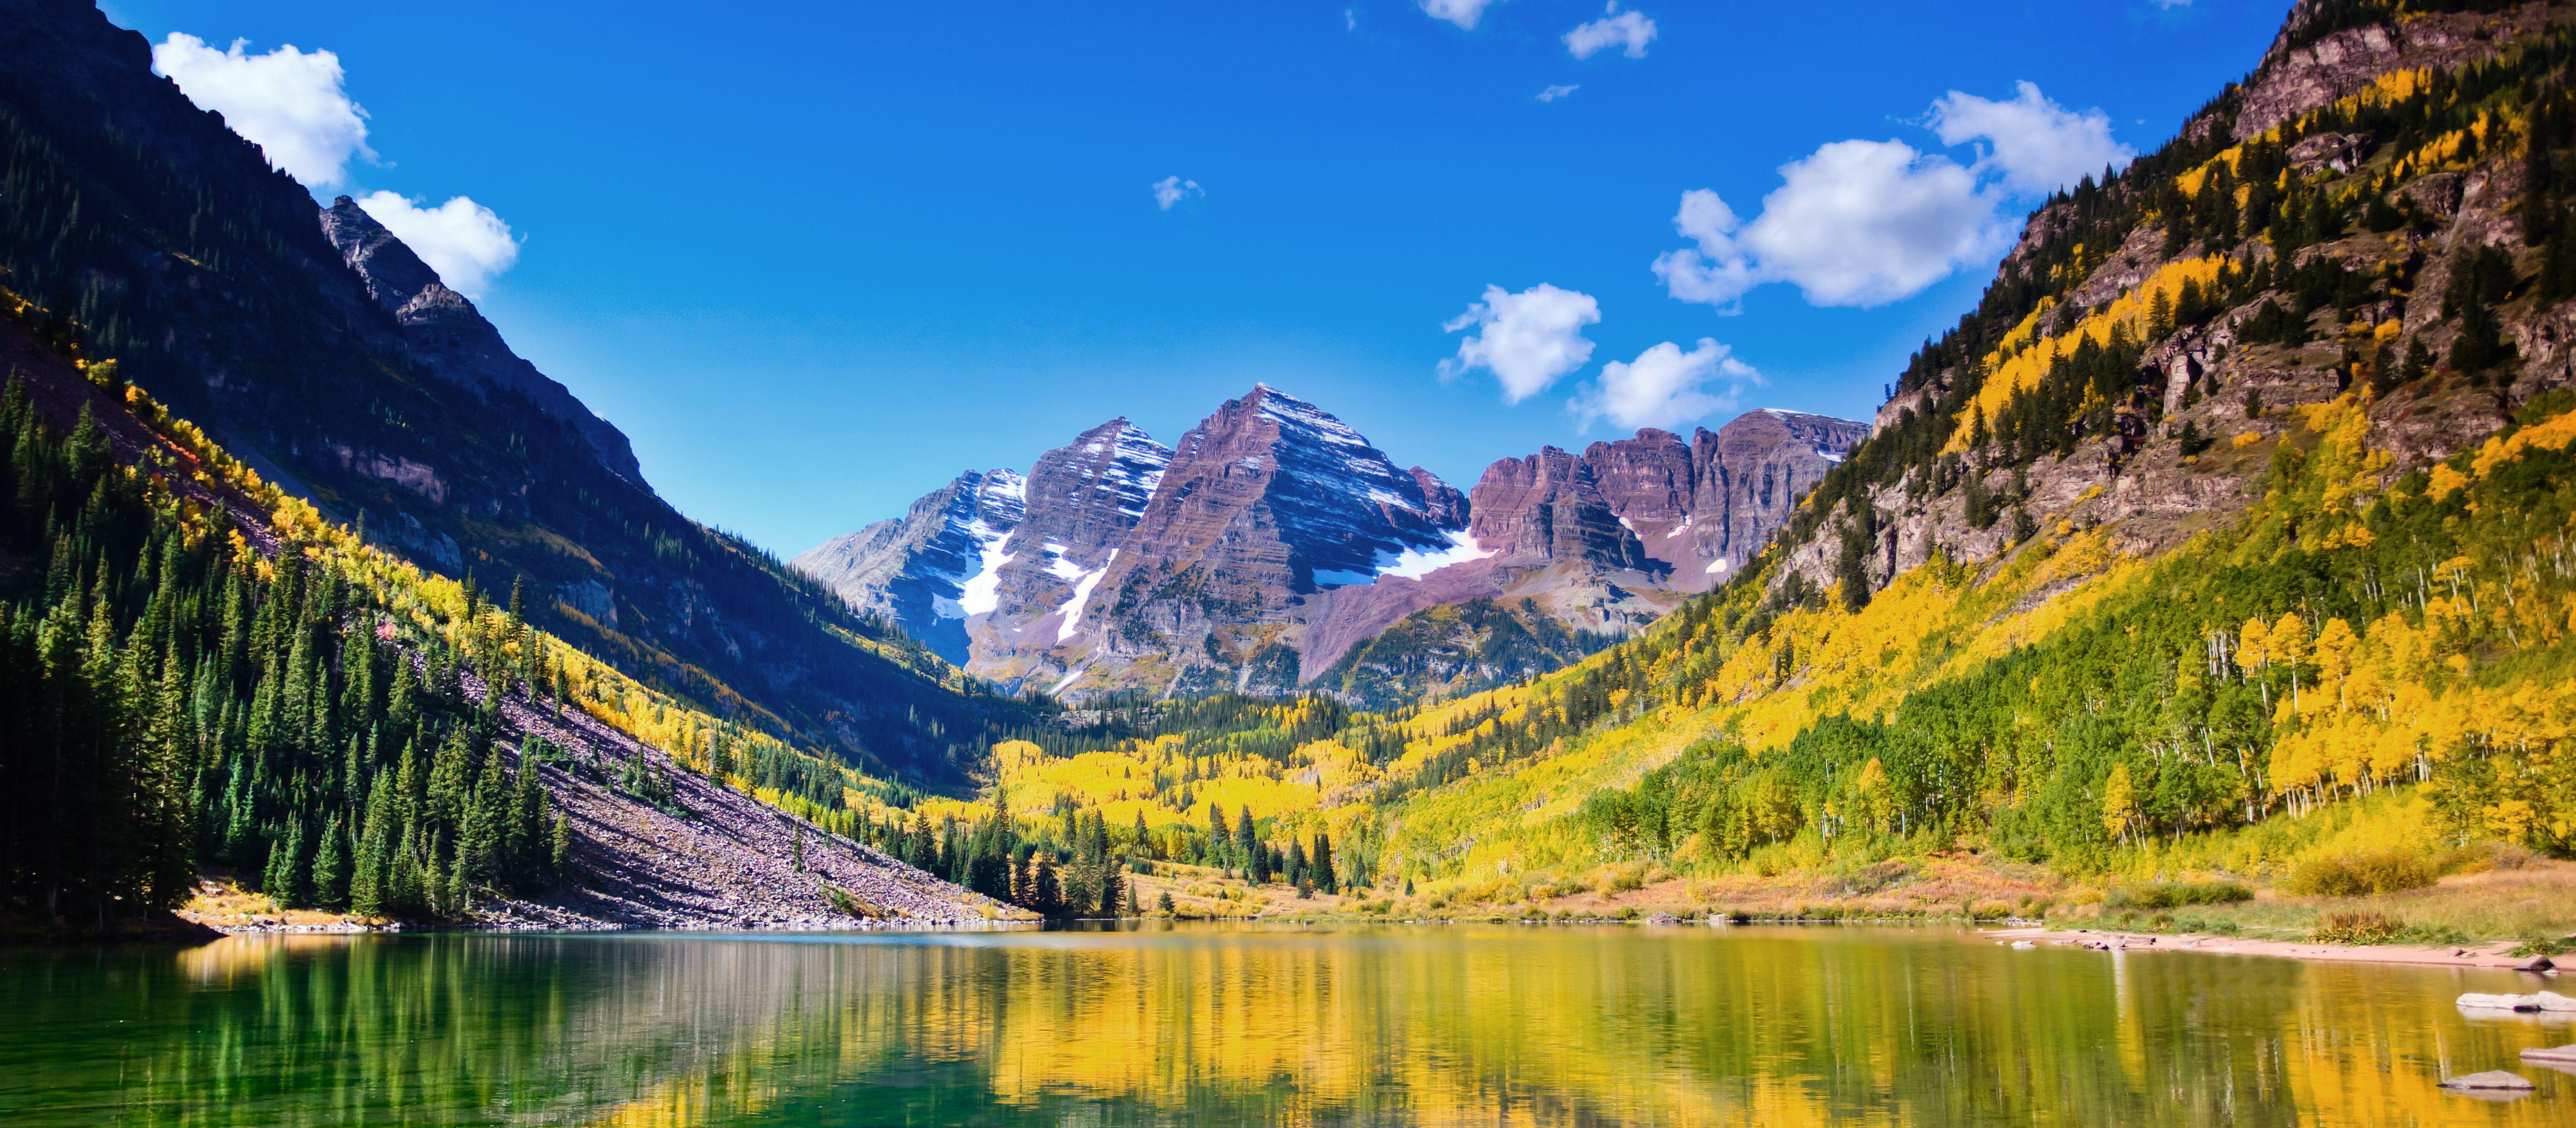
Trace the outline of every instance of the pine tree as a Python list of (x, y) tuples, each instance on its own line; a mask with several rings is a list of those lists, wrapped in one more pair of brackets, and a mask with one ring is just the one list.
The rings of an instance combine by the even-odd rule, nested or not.
[(570, 876), (573, 851), (573, 837), (568, 815), (559, 810), (554, 816), (550, 838), (549, 875), (550, 881), (561, 882)]
[(1240, 806), (1235, 824), (1235, 855), (1243, 867), (1250, 868), (1255, 864), (1256, 832), (1253, 819), (1247, 805)]
[(329, 816), (316, 851), (313, 867), (313, 888), (312, 903), (319, 908), (337, 910), (348, 905), (351, 878), (348, 853), (344, 846), (345, 833), (339, 814)]

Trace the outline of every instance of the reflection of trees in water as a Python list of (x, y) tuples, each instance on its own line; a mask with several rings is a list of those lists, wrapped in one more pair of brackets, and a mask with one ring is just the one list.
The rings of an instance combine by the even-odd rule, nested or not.
[[(2447, 973), (2189, 955), (2013, 952), (1935, 932), (1454, 929), (1349, 932), (1245, 931), (734, 941), (647, 937), (229, 941), (180, 956), (126, 952), (0, 964), (0, 985), (23, 984), (36, 965), (58, 985), (31, 997), (43, 1029), (81, 1025), (65, 1006), (124, 1018), (117, 1052), (64, 1062), (99, 1104), (135, 1107), (130, 1123), (719, 1123), (753, 1114), (773, 1123), (1391, 1123), (1932, 1124), (2000, 1122), (2359, 1125), (2463, 1118), (2467, 1110), (2431, 1087), (2443, 1069), (2487, 1068), (2548, 1039), (2537, 1027), (2469, 1028), (2445, 1003), (2461, 982)], [(2556, 1094), (2476, 1116), (2537, 1125), (2566, 1106)], [(7, 1057), (45, 1052), (0, 1036)]]

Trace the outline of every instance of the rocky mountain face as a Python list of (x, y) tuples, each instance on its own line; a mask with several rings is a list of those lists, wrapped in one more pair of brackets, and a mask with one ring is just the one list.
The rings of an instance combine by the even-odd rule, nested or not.
[(564, 638), (708, 710), (836, 751), (886, 776), (931, 782), (957, 779), (995, 702), (958, 693), (954, 675), (899, 633), (855, 613), (747, 544), (689, 521), (645, 486), (622, 436), (508, 350), (488, 323), (387, 232), (350, 206), (317, 210), (312, 195), (152, 69), (149, 43), (80, 0), (0, 0), (0, 180), (0, 283), (47, 332), (80, 342), (276, 482), (427, 568), (503, 590), (524, 581), (532, 618)]
[(792, 558), (790, 566), (824, 583), (860, 609), (900, 621), (911, 635), (954, 664), (962, 666), (969, 660), (964, 620), (971, 614), (992, 610), (992, 584), (984, 579), (995, 572), (1003, 547), (1023, 518), (1026, 478), (1008, 469), (967, 473), (913, 503), (903, 518), (880, 521)]
[(420, 258), (345, 194), (321, 211), (321, 229), (379, 306), (394, 316), (412, 353), (436, 375), (470, 389), (488, 403), (506, 410), (533, 409), (572, 427), (590, 445), (605, 468), (636, 485), (644, 485), (641, 469), (624, 434), (588, 409), (570, 391), (515, 354), (469, 299), (448, 288)]
[(1710, 588), (1782, 526), (1799, 496), (1869, 430), (1862, 424), (1793, 412), (1757, 411), (1687, 442), (1665, 431), (1493, 463), (1470, 494), (1419, 468), (1402, 469), (1355, 430), (1314, 404), (1263, 385), (1218, 410), (1167, 450), (1119, 418), (1041, 456), (1027, 476), (1015, 525), (968, 498), (985, 475), (970, 474), (915, 503), (905, 519), (881, 522), (797, 556), (791, 564), (860, 606), (883, 611), (972, 671), (1014, 690), (1036, 688), (1074, 697), (1121, 690), (1160, 695), (1334, 688), (1361, 700), (1480, 686), (1550, 669), (1645, 625), (1688, 593)]
[(1097, 580), (1065, 608), (1054, 661), (1065, 665), (1067, 681), (1101, 665), (1102, 681), (1179, 693), (1218, 689), (1278, 693), (1298, 683), (1295, 643), (1283, 633), (1307, 599), (1326, 590), (1369, 583), (1404, 559), (1447, 550), (1452, 530), (1441, 526), (1462, 508), (1454, 489), (1423, 470), (1401, 470), (1358, 433), (1313, 403), (1258, 385), (1248, 396), (1228, 402), (1181, 439), (1142, 515)]

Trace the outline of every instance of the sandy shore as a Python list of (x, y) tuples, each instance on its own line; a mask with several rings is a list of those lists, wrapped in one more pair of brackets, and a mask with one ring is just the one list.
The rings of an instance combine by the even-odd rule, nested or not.
[(2026, 927), (1991, 930), (1984, 934), (2002, 942), (2023, 942), (2127, 951), (2172, 951), (2271, 956), (2313, 960), (2469, 967), (2555, 973), (2553, 961), (2547, 957), (2511, 955), (2514, 942), (2448, 946), (2346, 945), (2248, 939), (2196, 934), (2175, 935)]

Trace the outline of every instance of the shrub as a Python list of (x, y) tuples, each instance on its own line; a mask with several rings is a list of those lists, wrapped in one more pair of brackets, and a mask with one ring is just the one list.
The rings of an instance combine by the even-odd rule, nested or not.
[(2391, 893), (2431, 885), (2437, 876), (2431, 864), (2423, 857), (2405, 849), (2388, 848), (2313, 856), (2300, 864), (2292, 873), (2285, 886), (2293, 893), (2309, 896), (2348, 897)]
[(1598, 888), (1603, 895), (1612, 895), (1641, 888), (1644, 883), (1642, 867), (1612, 867), (1599, 879)]
[(2104, 904), (2113, 908), (2163, 909), (2192, 905), (2237, 903), (2252, 899), (2253, 891), (2238, 881), (2221, 880), (2204, 882), (2147, 882), (2115, 887), (2104, 896)]
[(2510, 954), (2518, 957), (2535, 956), (2556, 956), (2566, 953), (2569, 949), (2572, 938), (2534, 935), (2525, 938)]
[(2014, 911), (2011, 905), (1999, 900), (1981, 900), (1971, 906), (1970, 914), (1973, 919), (1983, 921), (2004, 919), (2013, 915)]
[(2503, 871), (2517, 871), (2532, 868), (2539, 862), (2539, 855), (2524, 846), (2513, 844), (2504, 844), (2496, 847), (2489, 859), (2489, 866), (2493, 869)]
[(2312, 942), (2362, 945), (2383, 943), (2395, 938), (2404, 927), (2396, 919), (2385, 914), (2367, 910), (2354, 910), (2327, 914), (2312, 931), (2310, 937)]

